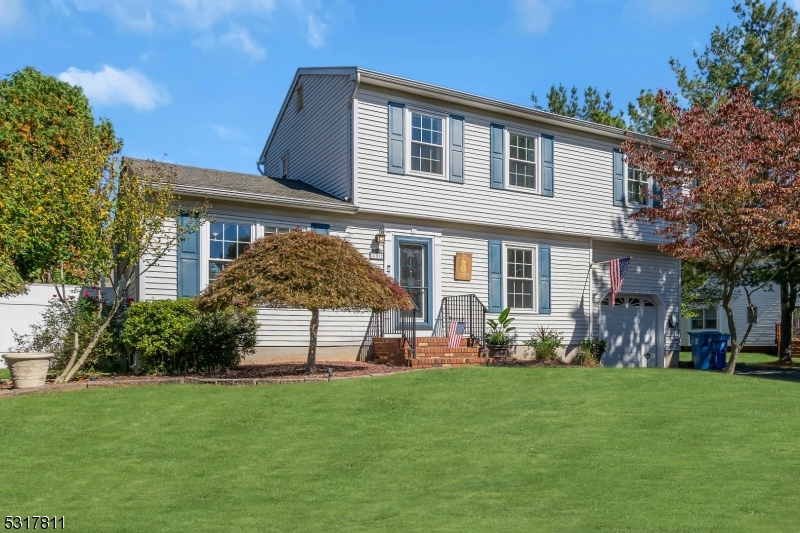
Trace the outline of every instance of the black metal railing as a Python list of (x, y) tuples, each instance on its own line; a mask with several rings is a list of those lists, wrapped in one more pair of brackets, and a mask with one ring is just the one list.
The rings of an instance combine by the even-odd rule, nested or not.
[(433, 330), (433, 337), (443, 337), (447, 336), (449, 325), (454, 321), (463, 321), (465, 325), (464, 336), (474, 339), (481, 347), (485, 347), (485, 329), (487, 309), (477, 296), (473, 294), (450, 296), (442, 298), (441, 306)]
[(361, 361), (368, 361), (372, 359), (372, 353), (373, 339), (377, 337), (394, 337), (398, 336), (406, 341), (413, 358), (416, 351), (417, 310), (415, 308), (409, 311), (395, 310), (380, 312), (373, 312), (364, 337), (360, 347), (357, 359)]

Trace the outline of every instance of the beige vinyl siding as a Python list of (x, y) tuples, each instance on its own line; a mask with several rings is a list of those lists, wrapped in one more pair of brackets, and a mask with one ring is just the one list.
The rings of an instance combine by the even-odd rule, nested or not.
[[(758, 322), (754, 324), (745, 346), (755, 347), (775, 348), (775, 324), (780, 321), (780, 285), (772, 284), (751, 294), (752, 303), (757, 307)], [(731, 304), (738, 337), (740, 342), (748, 326), (747, 320), (748, 312), (747, 298), (743, 290), (737, 289)], [(725, 312), (720, 306), (717, 310), (717, 330), (723, 332), (729, 332), (730, 330)], [(682, 323), (682, 343), (685, 347), (690, 345), (688, 333), (691, 329), (691, 319), (684, 319)]]
[[(652, 226), (629, 220), (630, 209), (613, 207), (612, 158), (614, 144), (516, 121), (505, 120), (443, 105), (434, 106), (396, 95), (389, 96), (366, 86), (357, 90), (356, 161), (357, 185), (356, 197), (361, 210), (405, 216), (434, 217), (450, 221), (559, 233), (578, 236), (649, 241), (657, 242)], [(464, 184), (455, 184), (443, 179), (387, 173), (387, 104), (389, 100), (427, 107), (442, 113), (455, 113), (465, 116)], [(502, 123), (507, 127), (554, 135), (555, 166), (554, 187), (555, 196), (551, 198), (522, 191), (490, 189), (489, 184), (489, 126), (492, 121)]]
[[(146, 300), (177, 299), (177, 246), (172, 246), (161, 258), (154, 262), (153, 254), (145, 255), (141, 263), (144, 272), (140, 279), (141, 286), (138, 290), (139, 299)], [(169, 241), (174, 239), (177, 227), (176, 220), (169, 220), (163, 224), (163, 241)]]
[(279, 168), (281, 159), (284, 155), (288, 156), (289, 178), (303, 181), (339, 198), (351, 195), (350, 129), (351, 111), (349, 105), (353, 87), (350, 76), (338, 75), (304, 75), (299, 77), (298, 85), (303, 87), (303, 109), (297, 112), (296, 91), (292, 94), (284, 113), (276, 125), (272, 140), (265, 156), (265, 173), (269, 176), (280, 178)]

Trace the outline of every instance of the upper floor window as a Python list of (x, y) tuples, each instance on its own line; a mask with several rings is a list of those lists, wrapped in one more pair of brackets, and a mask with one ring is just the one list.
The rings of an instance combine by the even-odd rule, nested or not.
[(534, 137), (511, 133), (509, 143), (509, 185), (534, 189), (536, 185), (536, 138)]
[(411, 150), (411, 170), (439, 175), (443, 175), (443, 120), (439, 118), (414, 112), (412, 116), (412, 126), (411, 131), (412, 135)]
[(222, 222), (212, 222), (210, 232), (209, 262), (208, 266), (209, 282), (214, 281), (222, 270), (246, 250), (252, 242), (253, 238), (252, 226), (248, 224), (241, 224)]
[(533, 309), (534, 305), (533, 291), (534, 285), (533, 250), (521, 248), (506, 248), (506, 274), (507, 290), (506, 297), (507, 306), (513, 308)]
[(645, 170), (635, 169), (628, 167), (627, 186), (627, 200), (629, 204), (647, 205), (648, 201), (648, 179)]

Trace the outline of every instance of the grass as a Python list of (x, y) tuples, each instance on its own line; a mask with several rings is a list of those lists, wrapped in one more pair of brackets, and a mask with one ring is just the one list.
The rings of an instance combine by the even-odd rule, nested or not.
[(9, 368), (0, 368), (0, 380), (5, 379), (10, 379), (10, 373), (8, 369)]
[[(777, 359), (775, 355), (757, 352), (740, 352), (737, 357), (737, 364), (755, 365), (759, 364), (776, 362)], [(690, 351), (682, 351), (680, 354), (680, 361), (685, 362), (692, 361), (692, 355)]]
[(79, 391), (0, 400), (0, 417), (4, 422), (0, 452), (1, 515), (63, 514), (72, 531), (140, 532), (339, 531), (356, 532), (443, 531), (795, 531), (800, 488), (800, 413), (775, 406), (774, 397), (785, 407), (800, 404), (800, 386), (787, 382), (687, 370), (556, 368), (473, 368), (415, 372), (377, 379), (358, 379), (316, 384), (251, 387), (171, 386)]

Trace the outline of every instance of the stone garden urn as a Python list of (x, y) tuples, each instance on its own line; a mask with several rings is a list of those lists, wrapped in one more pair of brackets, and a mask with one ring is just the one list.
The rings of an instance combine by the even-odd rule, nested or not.
[(3, 356), (8, 367), (14, 384), (14, 388), (23, 389), (44, 386), (50, 362), (53, 357), (54, 353), (21, 352), (19, 353), (8, 353)]

